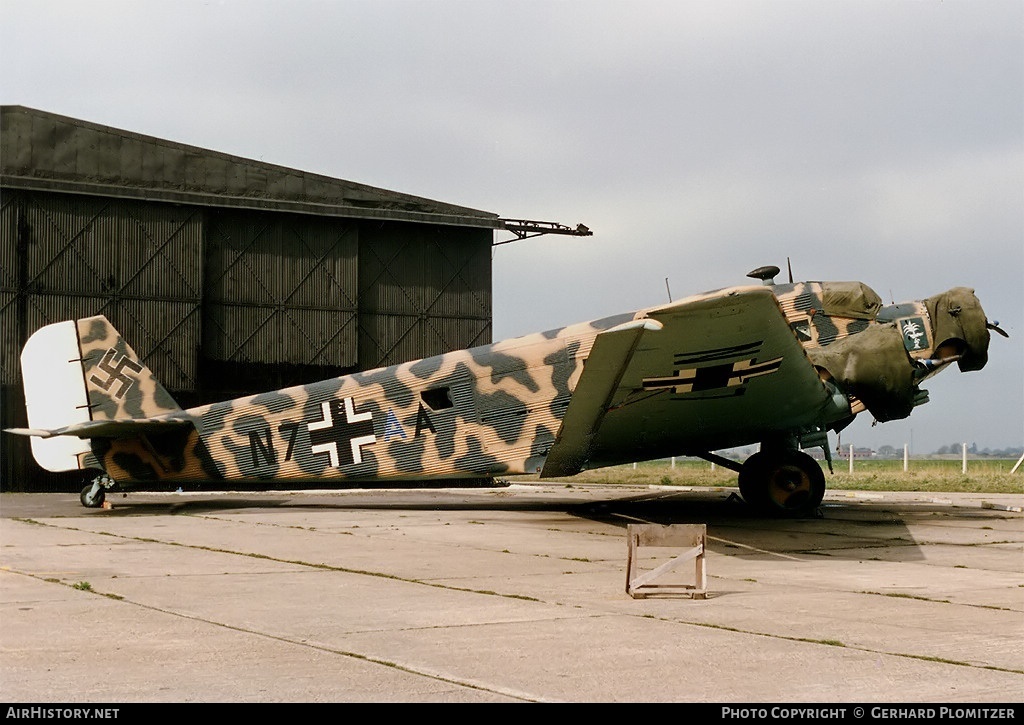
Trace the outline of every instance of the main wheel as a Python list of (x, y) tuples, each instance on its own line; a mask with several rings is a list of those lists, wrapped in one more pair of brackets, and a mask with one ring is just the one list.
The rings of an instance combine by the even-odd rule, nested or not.
[(785, 515), (808, 515), (814, 513), (823, 500), (825, 489), (825, 477), (820, 465), (809, 455), (797, 450), (784, 450), (774, 457), (765, 484), (765, 494), (769, 508)]
[(769, 514), (778, 515), (803, 516), (813, 514), (823, 499), (825, 488), (824, 474), (818, 462), (801, 451), (789, 449), (756, 452), (746, 460), (739, 474), (738, 483), (742, 497), (748, 504)]
[(90, 483), (83, 488), (80, 494), (80, 501), (83, 506), (90, 508), (101, 508), (105, 500), (105, 488), (99, 487), (95, 494), (92, 494), (93, 484)]

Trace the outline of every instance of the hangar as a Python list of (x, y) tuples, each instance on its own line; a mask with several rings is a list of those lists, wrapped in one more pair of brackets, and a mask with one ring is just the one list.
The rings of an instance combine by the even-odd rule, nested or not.
[[(186, 407), (379, 367), (491, 342), (492, 306), (491, 264), (495, 230), (511, 232), (517, 239), (546, 233), (586, 235), (590, 230), (545, 222), (503, 219), (495, 214), (199, 148), (20, 106), (1, 106), (0, 121), (0, 428), (26, 425), (19, 359), (21, 346), (33, 331), (49, 322), (105, 314), (179, 402)], [(25, 439), (0, 435), (0, 487), (4, 490), (79, 490), (81, 476), (50, 474), (35, 466)]]

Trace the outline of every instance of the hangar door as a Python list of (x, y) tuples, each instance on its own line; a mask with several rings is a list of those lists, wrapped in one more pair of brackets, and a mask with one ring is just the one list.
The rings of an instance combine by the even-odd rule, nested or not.
[(491, 341), (491, 230), (395, 223), (368, 225), (361, 233), (359, 248), (359, 366), (364, 370), (400, 363), (446, 352), (486, 344)]
[(194, 262), (202, 257), (202, 216), (195, 208), (88, 196), (12, 191), (4, 193), (0, 250), (0, 328), (3, 332), (0, 365), (4, 385), (20, 384), (19, 356), (21, 345), (33, 331), (49, 323), (101, 314), (108, 318), (169, 390), (192, 390), (197, 378), (194, 352), (199, 340), (202, 267)]
[(274, 389), (342, 374), (357, 363), (357, 228), (351, 220), (286, 214), (209, 210), (205, 268), (203, 342), (204, 389), (224, 392)]

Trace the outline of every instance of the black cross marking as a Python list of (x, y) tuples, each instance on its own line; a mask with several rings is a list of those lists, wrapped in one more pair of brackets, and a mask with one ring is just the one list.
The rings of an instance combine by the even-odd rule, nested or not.
[(111, 346), (105, 353), (97, 367), (108, 375), (107, 379), (103, 380), (95, 374), (90, 377), (90, 381), (98, 386), (104, 391), (109, 391), (115, 381), (120, 383), (119, 389), (113, 394), (116, 399), (121, 400), (134, 383), (136, 379), (124, 372), (126, 368), (135, 373), (143, 371), (143, 366), (130, 359), (127, 354), (122, 355), (118, 361), (114, 362), (118, 355), (116, 349)]
[(372, 412), (356, 413), (352, 397), (348, 397), (341, 400), (324, 401), (321, 405), (321, 420), (307, 421), (312, 454), (327, 454), (332, 467), (362, 463), (362, 446), (376, 443), (376, 437), (373, 431)]
[(756, 364), (753, 358), (728, 364), (716, 365), (700, 368), (677, 369), (671, 377), (647, 378), (642, 381), (644, 390), (655, 390), (671, 388), (675, 394), (682, 394), (742, 386), (752, 378), (776, 372), (781, 367), (782, 357)]

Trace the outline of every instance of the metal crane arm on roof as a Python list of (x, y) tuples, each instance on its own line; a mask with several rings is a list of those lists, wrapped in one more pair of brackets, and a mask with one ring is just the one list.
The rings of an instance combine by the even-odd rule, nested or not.
[(516, 235), (516, 239), (512, 239), (493, 243), (492, 247), (545, 234), (555, 234), (577, 236), (590, 236), (594, 233), (583, 224), (579, 224), (575, 227), (571, 227), (557, 223), (531, 220), (511, 219), (501, 218), (498, 229), (511, 232)]

